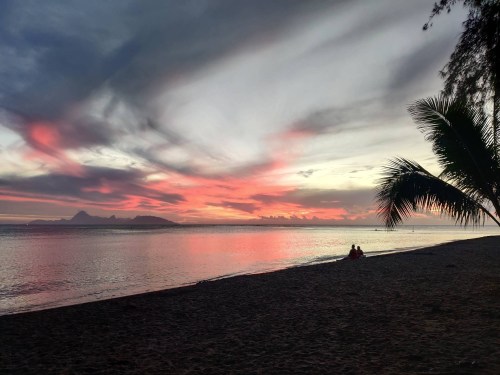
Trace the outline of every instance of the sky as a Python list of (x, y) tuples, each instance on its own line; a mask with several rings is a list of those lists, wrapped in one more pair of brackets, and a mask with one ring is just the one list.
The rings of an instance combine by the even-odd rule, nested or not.
[[(21, 223), (36, 219), (69, 218), (82, 209), (94, 215), (128, 217), (151, 214), (182, 223), (227, 223), (380, 224), (375, 198), (377, 182), (389, 159), (400, 156), (415, 160), (435, 174), (440, 171), (430, 147), (407, 113), (407, 106), (418, 99), (439, 94), (443, 84), (437, 73), (446, 64), (461, 32), (466, 13), (460, 6), (436, 18), (430, 31), (421, 30), (428, 18), (435, 0), (105, 0), (24, 0), (0, 0), (0, 223)], [(410, 223), (446, 223), (431, 213), (419, 213)]]

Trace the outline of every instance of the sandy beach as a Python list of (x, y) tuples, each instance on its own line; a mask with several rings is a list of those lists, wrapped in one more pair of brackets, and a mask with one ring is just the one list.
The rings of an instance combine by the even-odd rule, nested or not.
[(203, 283), (194, 286), (42, 311), (0, 317), (0, 373), (4, 374), (255, 374), (296, 373), (327, 374), (500, 374), (500, 236), (455, 242), (410, 252), (296, 268), (261, 275), (243, 276)]

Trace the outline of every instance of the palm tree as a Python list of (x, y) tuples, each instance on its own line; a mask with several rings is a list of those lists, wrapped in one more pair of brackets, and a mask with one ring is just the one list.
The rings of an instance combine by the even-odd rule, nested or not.
[(427, 140), (431, 142), (439, 164), (443, 169), (439, 176), (434, 176), (417, 163), (403, 158), (395, 158), (386, 166), (378, 187), (377, 200), (379, 204), (378, 213), (388, 228), (393, 228), (414, 212), (427, 210), (439, 212), (454, 219), (460, 225), (480, 225), (488, 217), (500, 226), (500, 165), (490, 120), (483, 111), (458, 99), (448, 98), (443, 95), (420, 100), (409, 106), (410, 114)]

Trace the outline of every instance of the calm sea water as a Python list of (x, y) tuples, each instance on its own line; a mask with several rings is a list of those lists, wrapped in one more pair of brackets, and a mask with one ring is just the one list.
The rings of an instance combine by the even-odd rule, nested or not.
[(122, 296), (191, 284), (200, 281), (242, 274), (258, 273), (295, 266), (336, 260), (346, 255), (352, 243), (360, 244), (368, 256), (393, 251), (402, 251), (453, 240), (500, 234), (497, 227), (483, 228), (474, 231), (453, 227), (404, 227), (390, 232), (374, 227), (262, 227), (240, 226), (211, 226), (149, 229), (0, 226), (0, 315), (54, 307)]

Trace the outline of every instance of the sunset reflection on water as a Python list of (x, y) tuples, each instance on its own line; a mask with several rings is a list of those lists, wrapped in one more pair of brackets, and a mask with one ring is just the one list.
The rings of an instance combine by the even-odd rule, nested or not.
[(351, 243), (360, 244), (368, 255), (383, 251), (420, 247), (456, 239), (477, 237), (489, 234), (497, 234), (496, 230), (472, 232), (448, 228), (432, 227), (421, 229), (415, 233), (408, 228), (395, 232), (376, 231), (374, 227), (314, 227), (310, 228), (211, 226), (153, 229), (99, 228), (53, 228), (9, 226), (0, 226), (0, 314), (10, 313), (78, 303), (191, 284), (199, 281), (242, 274), (264, 272), (288, 267), (338, 259), (346, 255)]

